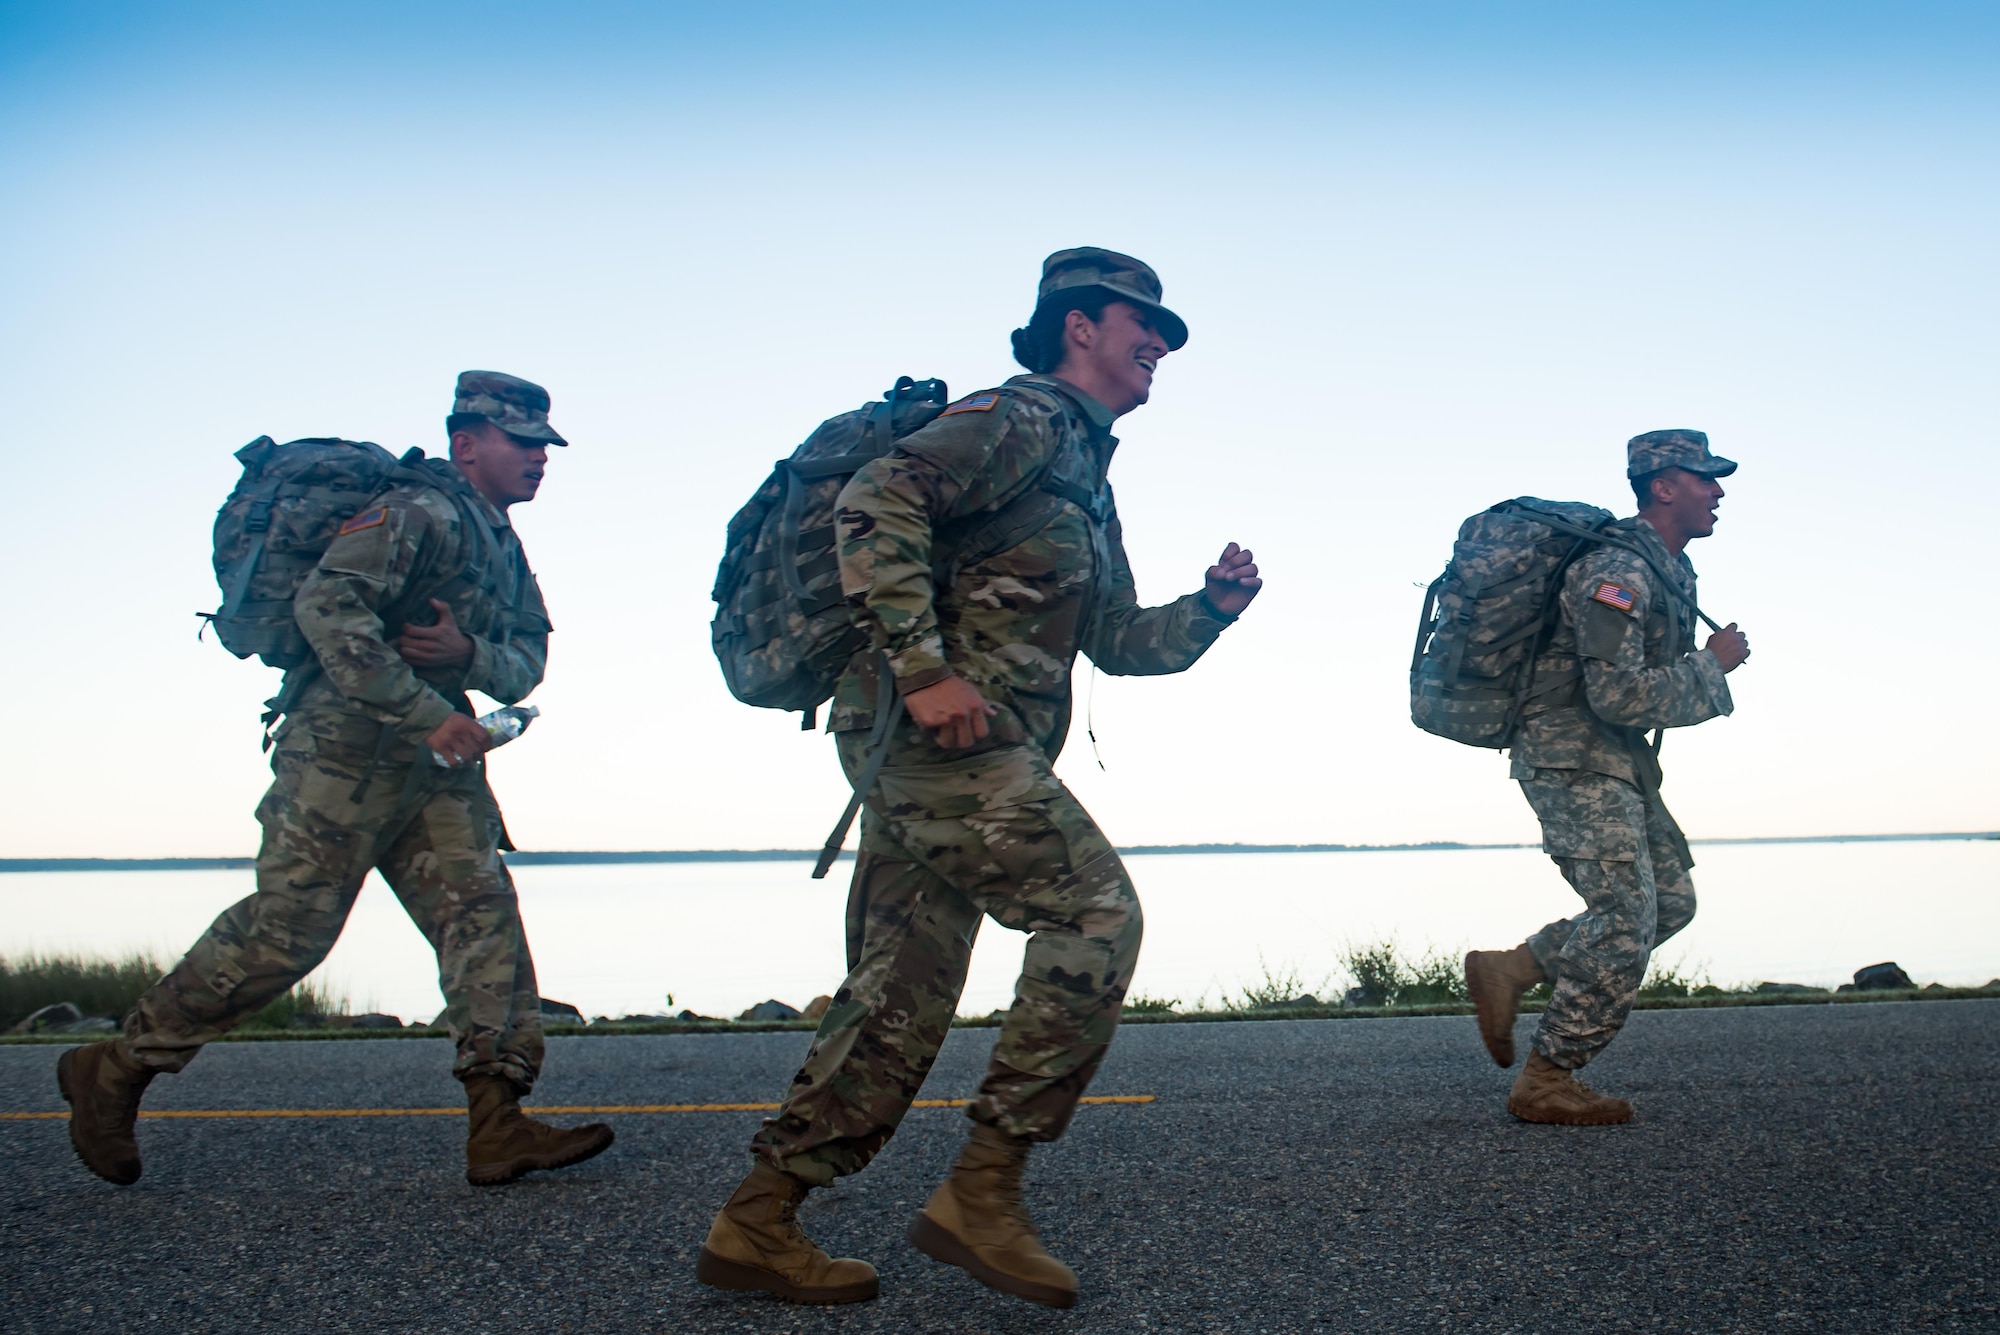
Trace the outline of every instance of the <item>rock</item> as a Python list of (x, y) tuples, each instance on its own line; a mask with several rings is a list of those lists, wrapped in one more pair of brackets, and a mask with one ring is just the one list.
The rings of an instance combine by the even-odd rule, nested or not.
[(1342, 1008), (1367, 1008), (1381, 1006), (1381, 1001), (1368, 988), (1356, 987), (1347, 991), (1343, 996), (1340, 1003)]
[(1859, 970), (1853, 975), (1853, 985), (1856, 990), (1893, 990), (1914, 989), (1915, 983), (1896, 963), (1892, 961), (1868, 966)]
[(1771, 982), (1761, 982), (1752, 990), (1757, 994), (1763, 995), (1780, 994), (1803, 994), (1824, 993), (1826, 989), (1818, 987), (1793, 983)]
[(12, 1034), (28, 1034), (46, 1032), (68, 1032), (71, 1025), (81, 1022), (86, 1018), (75, 1004), (68, 1002), (59, 1002), (38, 1009), (10, 1028), (8, 1032)]
[(718, 1017), (711, 1017), (700, 1014), (688, 1009), (678, 1012), (674, 1018), (683, 1022), (702, 1021), (715, 1022)]
[(821, 995), (813, 998), (801, 1012), (801, 1018), (816, 1020), (822, 1019), (832, 1004), (832, 998), (827, 995)]
[(2000, 991), (2000, 978), (1995, 978), (1987, 983), (1982, 990), (1993, 990)]
[(93, 1016), (84, 1018), (65, 1027), (63, 1032), (74, 1034), (102, 1034), (119, 1032), (122, 1028), (121, 1020), (106, 1016)]
[(769, 999), (747, 1009), (736, 1018), (740, 1021), (779, 1021), (799, 1019), (802, 1014), (798, 1009), (775, 999)]
[(292, 1029), (318, 1029), (328, 1027), (329, 1018), (316, 1012), (297, 1011), (293, 1015), (288, 1027)]
[(585, 1018), (578, 1008), (567, 1003), (540, 996), (539, 1001), (540, 1014), (545, 1021), (553, 1021), (559, 1023), (585, 1023)]
[[(396, 1016), (380, 1013), (367, 1013), (359, 1015), (350, 1015), (315, 1017), (323, 1027), (331, 1029), (400, 1029), (404, 1027), (400, 1019)], [(307, 1017), (301, 1016), (294, 1019), (294, 1027), (301, 1027), (298, 1021)]]
[(1925, 986), (1922, 990), (1927, 992), (1942, 991), (1947, 990), (1943, 984), (1936, 982)]

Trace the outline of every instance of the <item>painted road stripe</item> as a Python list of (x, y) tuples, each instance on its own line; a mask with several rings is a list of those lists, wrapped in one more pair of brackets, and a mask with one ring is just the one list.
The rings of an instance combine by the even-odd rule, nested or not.
[[(140, 1119), (229, 1119), (284, 1118), (295, 1119), (429, 1116), (465, 1116), (465, 1107), (442, 1108), (184, 1110), (141, 1111)], [(778, 1111), (780, 1103), (709, 1103), (687, 1104), (523, 1107), (524, 1113), (536, 1115), (673, 1114), (713, 1112)], [(1149, 1095), (1085, 1096), (1078, 1102), (1091, 1105), (1125, 1105), (1153, 1103), (1157, 1096)], [(0, 1121), (68, 1120), (69, 1112), (0, 1112)], [(912, 1108), (946, 1108), (967, 1106), (968, 1100), (915, 1100)]]

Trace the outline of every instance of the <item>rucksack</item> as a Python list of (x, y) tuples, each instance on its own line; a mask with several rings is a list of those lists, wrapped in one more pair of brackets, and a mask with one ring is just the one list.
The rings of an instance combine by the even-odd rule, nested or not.
[(216, 612), (203, 614), (224, 647), (241, 659), (256, 655), (269, 666), (290, 671), (314, 658), (293, 616), (293, 597), (343, 524), (393, 483), (409, 481), (435, 485), (421, 470), (422, 452), (416, 449), (402, 459), (376, 443), (329, 438), (307, 438), (280, 445), (264, 435), (236, 452), (245, 470), (216, 517), (213, 538), (213, 564), (224, 600)]
[(1620, 534), (1603, 531), (1615, 519), (1611, 512), (1585, 504), (1524, 497), (1502, 502), (1463, 521), (1448, 566), (1426, 591), (1411, 667), (1411, 718), (1424, 731), (1472, 746), (1503, 749), (1511, 745), (1527, 702), (1578, 680), (1578, 670), (1538, 680), (1534, 665), (1556, 629), (1563, 578), (1571, 564), (1593, 545), (1613, 545), (1639, 556), (1660, 575), (1662, 586), (1714, 628), (1720, 628), (1686, 597), (1679, 585), (1648, 552)]
[[(856, 471), (938, 417), (951, 402), (944, 381), (903, 376), (877, 401), (826, 420), (788, 458), (777, 461), (771, 474), (730, 522), (712, 597), (719, 606), (711, 628), (713, 648), (731, 693), (746, 704), (802, 713), (801, 730), (813, 729), (818, 706), (832, 696), (841, 674), (867, 638), (852, 618), (840, 585), (835, 512), (838, 495)], [(933, 534), (933, 582), (948, 589), (964, 567), (1011, 549), (1047, 527), (1066, 502), (1076, 504), (1100, 531), (1111, 513), (1108, 487), (1084, 485), (1086, 470), (1072, 429), (1063, 433), (1067, 444), (1032, 486), (993, 514), (968, 520), (969, 527)], [(874, 726), (865, 744), (866, 759), (846, 809), (824, 846), (812, 876), (822, 879), (833, 863), (862, 801), (876, 782), (905, 706), (886, 667), (879, 677)], [(1056, 399), (1063, 414), (1071, 414), (1068, 398), (1049, 383), (1035, 386)]]
[(729, 522), (725, 549), (711, 594), (718, 607), (711, 628), (712, 646), (732, 695), (750, 705), (803, 713), (802, 729), (811, 730), (818, 706), (831, 696), (840, 673), (865, 638), (852, 622), (840, 585), (834, 521), (835, 501), (848, 480), (862, 466), (888, 453), (897, 441), (933, 421), (950, 402), (944, 381), (903, 376), (877, 401), (825, 420), (789, 457), (778, 461), (765, 481)]

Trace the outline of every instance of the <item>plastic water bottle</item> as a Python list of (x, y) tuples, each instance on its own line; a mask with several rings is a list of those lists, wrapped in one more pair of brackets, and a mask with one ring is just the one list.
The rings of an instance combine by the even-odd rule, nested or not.
[[(506, 706), (479, 717), (475, 720), (486, 732), (491, 740), (491, 748), (498, 748), (520, 736), (532, 721), (539, 716), (539, 708), (532, 706)], [(452, 768), (450, 762), (434, 749), (428, 752), (433, 763), (441, 767)]]

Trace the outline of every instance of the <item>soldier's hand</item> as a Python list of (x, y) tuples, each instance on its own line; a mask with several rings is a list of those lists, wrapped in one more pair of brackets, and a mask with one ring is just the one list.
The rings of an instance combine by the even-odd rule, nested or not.
[(473, 651), (472, 641), (460, 629), (448, 604), (433, 597), (430, 604), (438, 611), (438, 623), (432, 626), (407, 626), (395, 642), (396, 649), (406, 661), (418, 667), (455, 666), (470, 663)]
[(1709, 637), (1705, 646), (1717, 659), (1726, 674), (1743, 663), (1751, 655), (1747, 638), (1738, 628), (1736, 623), (1732, 622)]
[(425, 739), (425, 744), (452, 768), (471, 763), (491, 747), (491, 739), (485, 729), (469, 716), (454, 712)]
[(1232, 542), (1226, 546), (1217, 563), (1206, 570), (1204, 595), (1210, 606), (1217, 612), (1229, 617), (1238, 616), (1245, 610), (1261, 588), (1262, 583), (1252, 552)]
[(909, 714), (919, 725), (932, 733), (940, 745), (949, 749), (968, 747), (989, 735), (988, 720), (998, 709), (963, 678), (952, 676), (908, 694), (903, 698)]

